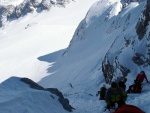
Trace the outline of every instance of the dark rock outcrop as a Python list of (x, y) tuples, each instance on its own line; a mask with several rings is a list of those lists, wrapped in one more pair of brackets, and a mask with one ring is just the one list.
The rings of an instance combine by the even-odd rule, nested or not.
[(44, 88), (36, 83), (30, 79), (26, 78), (21, 78), (21, 82), (22, 81), (30, 86), (31, 88), (39, 90), (46, 90)]
[(102, 63), (102, 71), (104, 75), (106, 83), (111, 83), (111, 81), (114, 75), (114, 72), (113, 65), (110, 64), (109, 61), (104, 60)]
[(146, 32), (146, 28), (148, 25), (149, 20), (150, 22), (150, 1), (148, 0), (147, 1), (147, 3), (141, 17), (138, 22), (136, 26), (136, 32), (138, 36), (139, 40), (143, 39), (144, 36)]
[(47, 91), (49, 91), (54, 94), (61, 98), (64, 98), (62, 94), (58, 89), (54, 88), (46, 88)]
[(63, 106), (63, 108), (70, 112), (72, 112), (73, 108), (74, 109), (70, 104), (69, 106), (69, 101), (66, 97), (65, 99), (64, 97), (60, 91), (58, 89), (54, 88), (48, 88), (44, 90), (49, 91), (54, 94), (58, 96), (60, 98), (58, 99), (59, 101)]

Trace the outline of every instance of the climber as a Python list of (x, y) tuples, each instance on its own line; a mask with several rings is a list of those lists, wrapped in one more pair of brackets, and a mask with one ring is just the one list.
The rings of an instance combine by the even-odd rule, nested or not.
[(148, 84), (148, 80), (146, 75), (144, 71), (142, 71), (136, 76), (136, 80), (140, 80), (141, 84), (145, 78)]
[(118, 85), (116, 82), (112, 82), (111, 85), (111, 86), (107, 91), (105, 98), (106, 103), (107, 105), (107, 109), (111, 110), (109, 109), (112, 108), (116, 109), (115, 103), (116, 104), (117, 102), (118, 106), (118, 107), (125, 104), (126, 98), (127, 100), (127, 95), (125, 91), (120, 87)]
[(123, 78), (123, 80), (120, 80), (118, 83), (119, 87), (123, 88), (125, 92), (126, 90), (126, 84), (125, 84), (127, 80), (127, 78)]
[(134, 84), (130, 85), (128, 91), (127, 89), (127, 93), (141, 93), (142, 87), (141, 81), (137, 79), (135, 81), (134, 79)]
[(106, 91), (107, 89), (106, 90), (106, 85), (104, 83), (103, 86), (99, 89), (101, 90), (97, 92), (96, 96), (98, 96), (100, 94), (99, 100), (105, 100)]

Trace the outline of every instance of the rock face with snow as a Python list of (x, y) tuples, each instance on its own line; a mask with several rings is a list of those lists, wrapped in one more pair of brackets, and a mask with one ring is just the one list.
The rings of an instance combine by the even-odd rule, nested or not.
[[(133, 35), (128, 32), (128, 29), (130, 29), (130, 24), (132, 20), (135, 25), (137, 22), (138, 18), (137, 18), (133, 16), (132, 18), (134, 11), (129, 12), (131, 13), (126, 13), (126, 11), (130, 6), (132, 3), (128, 5), (126, 8), (122, 8), (122, 4), (112, 3), (110, 1), (110, 5), (111, 7), (109, 12), (105, 12), (106, 6), (101, 6), (102, 3), (100, 2), (94, 7), (103, 7), (104, 12), (101, 15), (101, 11), (94, 11), (98, 13), (98, 12), (100, 13), (96, 15), (92, 15), (92, 7), (91, 9), (88, 13), (85, 19), (86, 20), (83, 20), (77, 29), (71, 42), (65, 53), (69, 51), (69, 49), (74, 48), (70, 46), (72, 46), (76, 44), (78, 42), (86, 40), (90, 40), (90, 37), (86, 35), (89, 28), (90, 30), (89, 26), (93, 26), (91, 27), (91, 31), (93, 31), (93, 33), (100, 31), (99, 36), (100, 37), (107, 42), (111, 35), (113, 35), (112, 39), (113, 38), (114, 40), (110, 43), (112, 43), (110, 47), (106, 46), (104, 47), (108, 48), (107, 52), (102, 55), (103, 56), (104, 54), (104, 57), (101, 58), (103, 59), (101, 63), (100, 65), (99, 63), (99, 68), (100, 66), (107, 83), (110, 83), (115, 76), (120, 74), (125, 77), (126, 76), (130, 73), (132, 69), (129, 68), (128, 65), (124, 65), (121, 60), (123, 59), (123, 55), (126, 49), (130, 46), (134, 46), (134, 42), (133, 40), (137, 40), (138, 42), (138, 38), (136, 39), (132, 39), (132, 42), (131, 41), (131, 37), (136, 37), (136, 34)], [(142, 65), (146, 64), (145, 63), (145, 62), (141, 57), (144, 55), (135, 53), (131, 58), (135, 64)], [(116, 50), (114, 49), (117, 47), (118, 43), (122, 43), (120, 48)], [(99, 40), (99, 42), (102, 40), (94, 37), (95, 39), (92, 40)], [(123, 62), (124, 62), (130, 59), (124, 59)], [(116, 17), (112, 17), (116, 15), (118, 16)], [(133, 21), (133, 17), (135, 20), (137, 21)], [(98, 25), (96, 27), (96, 23), (100, 25)], [(133, 3), (135, 6), (136, 4)], [(96, 42), (93, 43), (97, 44)], [(138, 15), (139, 17), (141, 16), (139, 15)], [(104, 24), (102, 22), (103, 20)], [(113, 34), (116, 33), (116, 35)], [(101, 48), (100, 45), (99, 48)], [(93, 20), (91, 19), (94, 18)], [(106, 27), (103, 26), (105, 25)], [(88, 29), (87, 27), (88, 25)], [(94, 30), (95, 28), (95, 32)]]
[(0, 27), (2, 27), (7, 20), (12, 21), (10, 20), (16, 19), (27, 14), (28, 13), (33, 13), (31, 12), (36, 11), (40, 12), (44, 10), (51, 10), (49, 9), (53, 6), (66, 7), (64, 6), (70, 2), (72, 1), (70, 0), (55, 0), (57, 1), (49, 0), (41, 0), (41, 2), (40, 2), (37, 0), (25, 0), (20, 4), (16, 6), (13, 5), (9, 5), (5, 6), (0, 5)]
[[(132, 60), (134, 64), (138, 66), (142, 66), (146, 67), (150, 64), (149, 61), (150, 61), (149, 58), (150, 58), (148, 54), (149, 54), (149, 45), (148, 47), (149, 39), (149, 35), (146, 34), (150, 34), (148, 28), (148, 22), (150, 21), (149, 14), (149, 1), (147, 0), (147, 3), (144, 10), (141, 13), (142, 16), (140, 17), (139, 15), (138, 19), (139, 18), (135, 27), (136, 32), (138, 36), (134, 35), (132, 36), (138, 38), (133, 38), (126, 36), (124, 36), (124, 42), (126, 47), (122, 47), (119, 53), (114, 56), (113, 56), (108, 52), (104, 58), (103, 62), (102, 63), (102, 70), (107, 83), (110, 83), (115, 76), (119, 75), (118, 72), (125, 77), (133, 70), (128, 66), (124, 66), (126, 65), (120, 63), (123, 61), (119, 60), (119, 58), (121, 55), (122, 54), (126, 54), (122, 52), (129, 47), (127, 46), (131, 46), (134, 54), (131, 57)], [(139, 47), (138, 48), (139, 44), (136, 45), (136, 41), (137, 42), (140, 41), (139, 43), (143, 43), (142, 48), (145, 48), (145, 51), (141, 51)], [(130, 12), (127, 18), (126, 19), (126, 23), (124, 24), (131, 24), (128, 22), (130, 19)], [(114, 57), (114, 61), (111, 63), (110, 63), (112, 59), (110, 60), (111, 57)], [(111, 53), (111, 50), (115, 44), (112, 44), (112, 48), (111, 46), (110, 51)], [(132, 35), (129, 33), (127, 33), (127, 35)], [(123, 11), (119, 12), (122, 13)], [(141, 0), (140, 2), (142, 2)], [(115, 41), (114, 43), (116, 43)]]
[[(139, 71), (144, 70), (148, 70), (149, 66), (149, 43), (150, 31), (148, 21), (149, 23), (149, 1), (131, 2), (125, 7), (123, 7), (121, 2), (118, 0), (109, 1), (105, 0), (102, 1), (100, 0), (91, 7), (86, 16), (84, 20), (82, 20), (75, 32), (70, 44), (62, 56), (62, 59), (58, 62), (52, 67), (53, 71), (58, 70), (63, 70), (63, 76), (65, 77), (69, 77), (70, 73), (73, 78), (79, 75), (82, 77), (78, 77), (77, 80), (80, 79), (81, 81), (85, 79), (89, 79), (93, 76), (98, 76), (97, 70), (100, 76), (103, 75), (107, 83), (111, 83), (111, 81), (115, 79), (119, 76), (124, 76), (122, 77), (130, 76), (134, 75), (133, 79)], [(58, 71), (51, 77), (46, 77), (41, 80), (43, 85), (48, 86), (48, 81), (55, 79), (54, 75), (59, 76), (62, 74)], [(141, 35), (141, 30), (139, 22), (144, 23), (144, 34)], [(68, 62), (68, 58), (73, 60), (69, 60), (68, 66), (65, 66), (65, 62)], [(69, 83), (75, 83), (76, 80), (70, 80)], [(52, 85), (61, 87), (56, 82)], [(78, 74), (73, 70), (78, 70)], [(77, 53), (78, 50), (81, 53)], [(59, 84), (59, 79), (58, 82)]]
[[(98, 113), (96, 112), (107, 113), (102, 111), (104, 111), (105, 101), (96, 101), (94, 96), (97, 90), (106, 82), (108, 87), (111, 82), (121, 77), (127, 77), (127, 87), (132, 84), (135, 79), (137, 74), (143, 69), (148, 76), (150, 73), (150, 64), (149, 60), (150, 56), (150, 44), (149, 40), (150, 36), (150, 29), (149, 20), (145, 21), (147, 17), (148, 12), (144, 13), (145, 9), (149, 11), (149, 1), (133, 2), (129, 3), (125, 8), (119, 0), (100, 0), (93, 5), (87, 13), (86, 17), (83, 19), (77, 28), (70, 43), (68, 47), (59, 59), (53, 61), (52, 54), (49, 54), (51, 62), (55, 62), (47, 71), (51, 74), (42, 79), (39, 83), (43, 86), (47, 87), (52, 86), (62, 90), (72, 103), (72, 105), (76, 108), (82, 113)], [(149, 93), (148, 89), (149, 85), (144, 83), (143, 85), (142, 94), (132, 95), (128, 95), (127, 104), (133, 104), (141, 108), (144, 112), (149, 112), (149, 100), (144, 100), (143, 103), (140, 103)], [(137, 32), (139, 22), (146, 22), (145, 30), (143, 35), (139, 35), (139, 32)], [(91, 108), (87, 109), (87, 108), (92, 105), (92, 100), (94, 104)], [(96, 105), (95, 102), (101, 103)], [(98, 107), (101, 110), (97, 110)], [(146, 107), (141, 106), (142, 104)], [(80, 106), (85, 105), (86, 107)]]
[(149, 9), (150, 4), (148, 0), (147, 1), (147, 5), (145, 7), (145, 9), (144, 9), (140, 19), (139, 20), (136, 27), (136, 31), (139, 36), (139, 40), (141, 40), (144, 36), (146, 32), (146, 28), (148, 25), (149, 20), (150, 22), (150, 7)]

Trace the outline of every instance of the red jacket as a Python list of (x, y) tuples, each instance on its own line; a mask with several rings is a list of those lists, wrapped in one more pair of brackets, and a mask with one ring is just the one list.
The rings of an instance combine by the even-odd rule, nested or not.
[(112, 113), (146, 113), (143, 111), (139, 108), (133, 105), (129, 105), (128, 104), (120, 106), (115, 112)]
[(148, 83), (148, 80), (145, 74), (143, 75), (142, 75), (139, 73), (136, 78), (136, 80), (140, 80), (142, 83), (145, 78)]

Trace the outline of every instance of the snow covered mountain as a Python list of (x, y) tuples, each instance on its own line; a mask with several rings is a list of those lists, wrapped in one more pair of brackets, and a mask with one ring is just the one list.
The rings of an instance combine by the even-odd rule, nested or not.
[[(130, 76), (134, 78), (137, 73), (141, 70), (147, 70), (146, 73), (149, 74), (148, 67), (149, 69), (148, 58), (149, 60), (147, 42), (148, 44), (149, 25), (145, 26), (146, 30), (142, 37), (138, 32), (138, 28), (142, 26), (138, 24), (142, 21), (144, 23), (145, 20), (139, 19), (142, 18), (146, 19), (145, 15), (142, 15), (145, 8), (146, 2), (134, 2), (129, 4), (124, 8), (122, 8), (122, 3), (118, 0), (108, 1), (104, 1), (100, 1), (94, 4), (88, 12), (84, 20), (80, 24), (76, 30), (72, 39), (69, 46), (62, 55), (60, 59), (54, 63), (52, 67), (49, 68), (49, 72), (53, 74), (46, 77), (40, 82), (46, 85), (44, 86), (50, 86), (49, 81), (53, 81), (52, 83), (59, 86), (59, 82), (54, 83), (54, 79), (58, 78), (63, 77), (63, 81), (60, 78), (58, 81), (64, 82), (68, 81), (75, 84), (86, 79), (89, 81), (94, 78), (99, 76), (99, 75), (103, 74), (107, 76), (114, 75), (107, 82), (109, 83), (113, 78), (121, 73), (122, 76)], [(110, 70), (106, 70), (108, 64)], [(105, 69), (108, 73), (105, 74)], [(65, 87), (62, 84), (61, 87)], [(71, 80), (67, 78), (70, 78), (71, 75)], [(50, 57), (54, 54), (50, 55)], [(111, 69), (112, 66), (112, 71)]]
[[(37, 59), (40, 56), (60, 50), (65, 48), (68, 46), (73, 34), (79, 23), (85, 16), (87, 12), (93, 3), (94, 3), (98, 0), (76, 0), (75, 2), (73, 1), (66, 5), (66, 7), (52, 7), (50, 11), (45, 10), (41, 13), (37, 13), (36, 10), (32, 13), (28, 13), (28, 14), (20, 17), (20, 18), (5, 22), (3, 27), (0, 27), (0, 63), (1, 67), (0, 72), (1, 77), (0, 82), (1, 82), (14, 75), (16, 76), (23, 77), (27, 77), (37, 82), (38, 81), (43, 77), (48, 75), (47, 70), (50, 64), (46, 62), (42, 62)], [(12, 4), (16, 6), (22, 3), (24, 1), (18, 0), (6, 0), (3, 2), (1, 2), (3, 6)], [(84, 3), (84, 8), (83, 6)]]
[[(34, 59), (38, 56), (39, 60), (47, 62), (47, 65), (43, 68), (37, 69), (38, 71), (35, 70), (35, 73), (41, 76), (46, 76), (38, 82), (41, 85), (46, 88), (58, 88), (62, 92), (64, 97), (69, 99), (70, 105), (74, 107), (73, 113), (108, 113), (104, 112), (105, 102), (103, 101), (99, 101), (95, 95), (103, 83), (108, 83), (107, 86), (108, 88), (110, 82), (117, 79), (117, 77), (124, 76), (128, 77), (127, 87), (132, 84), (135, 78), (137, 73), (144, 70), (148, 76), (150, 73), (149, 64), (149, 41), (150, 27), (149, 23), (150, 19), (150, 2), (148, 1), (138, 0), (133, 2), (124, 0), (99, 0), (90, 8), (85, 17), (80, 23), (75, 32), (69, 45), (65, 50), (64, 48), (58, 49), (48, 54), (48, 50), (44, 50), (44, 52), (40, 52), (38, 53), (33, 50), (29, 52), (31, 58), (26, 60), (25, 54), (19, 54), (18, 58), (22, 57), (18, 62), (14, 61), (17, 65), (16, 69), (21, 69), (26, 77), (25, 72), (19, 64), (20, 63), (26, 65), (27, 63), (35, 61)], [(7, 32), (11, 33), (11, 35), (15, 32), (16, 34), (20, 30), (20, 37), (23, 32), (28, 33), (28, 37), (33, 34), (28, 32), (39, 25), (39, 22), (41, 26), (44, 22), (36, 21), (42, 18), (38, 18), (33, 21), (28, 21), (31, 24), (23, 23), (22, 18), (19, 22), (23, 24), (17, 30), (12, 33), (8, 30), (11, 29), (10, 25), (15, 23), (18, 27), (18, 19), (10, 23), (6, 21), (6, 25), (1, 31), (1, 35), (3, 38), (4, 45), (0, 45), (2, 55), (5, 54), (6, 58), (0, 57), (0, 62), (6, 65), (6, 60), (8, 57), (8, 51), (4, 50), (14, 50), (10, 53), (14, 54), (13, 53), (20, 45), (25, 44), (22, 46), (26, 47), (26, 43), (27, 39), (22, 38), (22, 43), (18, 42), (11, 46), (7, 46), (10, 48), (6, 48), (5, 44), (9, 45), (10, 42), (8, 34), (6, 35)], [(142, 94), (128, 94), (127, 104), (131, 104), (136, 106), (140, 108), (147, 113), (149, 113), (150, 109), (150, 102), (149, 98), (150, 90), (149, 84), (144, 83), (143, 85)], [(57, 103), (59, 110), (55, 112), (67, 113), (67, 111), (64, 111), (57, 101), (53, 100), (53, 103)], [(13, 92), (15, 88), (13, 88), (9, 93), (5, 93), (7, 88), (3, 88), (3, 85), (0, 85), (3, 92), (1, 98), (4, 94), (7, 97), (11, 91)], [(29, 41), (34, 42), (34, 43), (28, 45), (28, 50), (32, 48), (32, 44), (36, 45), (34, 38)], [(3, 106), (1, 108), (3, 111), (10, 105), (1, 103)], [(49, 113), (49, 109), (44, 105), (45, 113)], [(28, 20), (29, 16), (27, 15), (24, 19), (24, 21)], [(14, 53), (21, 53), (23, 49), (21, 49)], [(44, 73), (46, 69), (49, 64), (48, 72)], [(42, 14), (46, 18), (48, 13)], [(89, 3), (91, 0), (84, 2), (81, 3)], [(20, 38), (13, 37), (16, 41)], [(5, 96), (3, 102), (7, 102)], [(27, 92), (21, 94), (23, 94), (28, 96)], [(19, 103), (18, 101), (13, 105), (17, 105)], [(9, 109), (15, 110), (12, 106)], [(32, 93), (30, 98), (34, 98)], [(42, 51), (39, 46), (38, 50)], [(21, 60), (25, 60), (24, 64)], [(32, 73), (29, 71), (28, 69), (27, 73)], [(52, 95), (48, 91), (48, 95)], [(38, 15), (34, 14), (35, 18)], [(21, 83), (15, 82), (19, 85)], [(27, 107), (29, 105), (27, 100)], [(47, 55), (41, 56), (46, 53)], [(23, 50), (27, 50), (24, 47)], [(41, 99), (44, 99), (42, 95)], [(24, 108), (28, 110), (30, 108)], [(6, 39), (3, 37), (7, 36)], [(47, 34), (49, 31), (47, 29)], [(10, 68), (13, 64), (12, 62)], [(17, 72), (13, 70), (12, 72)], [(45, 22), (47, 24), (49, 22)], [(5, 42), (9, 42), (8, 44)], [(7, 63), (10, 64), (9, 61)], [(148, 78), (150, 80), (149, 75)], [(11, 83), (10, 81), (8, 85)], [(38, 108), (41, 110), (42, 108)], [(40, 42), (41, 40), (37, 41)]]
[[(88, 12), (85, 18), (81, 22), (76, 31), (68, 47), (58, 60), (54, 60), (53, 58), (56, 54), (49, 54), (49, 62), (54, 62), (52, 66), (48, 70), (50, 75), (45, 77), (39, 82), (42, 86), (47, 87), (56, 87), (62, 91), (71, 101), (72, 105), (80, 111), (77, 112), (86, 112), (98, 113), (99, 110), (102, 113), (102, 108), (98, 108), (94, 96), (96, 92), (99, 88), (105, 81), (109, 84), (112, 80), (116, 80), (119, 76), (125, 76), (128, 78), (127, 87), (132, 84), (136, 76), (141, 70), (145, 71), (148, 76), (150, 73), (149, 64), (149, 38), (150, 28), (149, 24), (150, 18), (149, 1), (132, 2), (123, 7), (122, 3), (118, 0), (100, 0), (93, 5)], [(143, 89), (144, 93), (135, 97), (135, 101), (131, 94), (128, 98), (127, 103), (131, 104), (131, 103), (143, 109), (147, 113), (149, 112), (149, 107), (143, 107), (149, 105), (150, 101), (142, 98), (142, 96), (148, 96), (149, 92), (148, 83)], [(104, 103), (100, 103), (99, 107), (104, 107)], [(137, 103), (141, 100), (141, 104)], [(93, 105), (92, 108), (88, 106)], [(44, 56), (39, 58), (43, 58), (44, 60)], [(84, 102), (87, 105), (83, 105)], [(149, 75), (148, 78), (150, 80)]]

